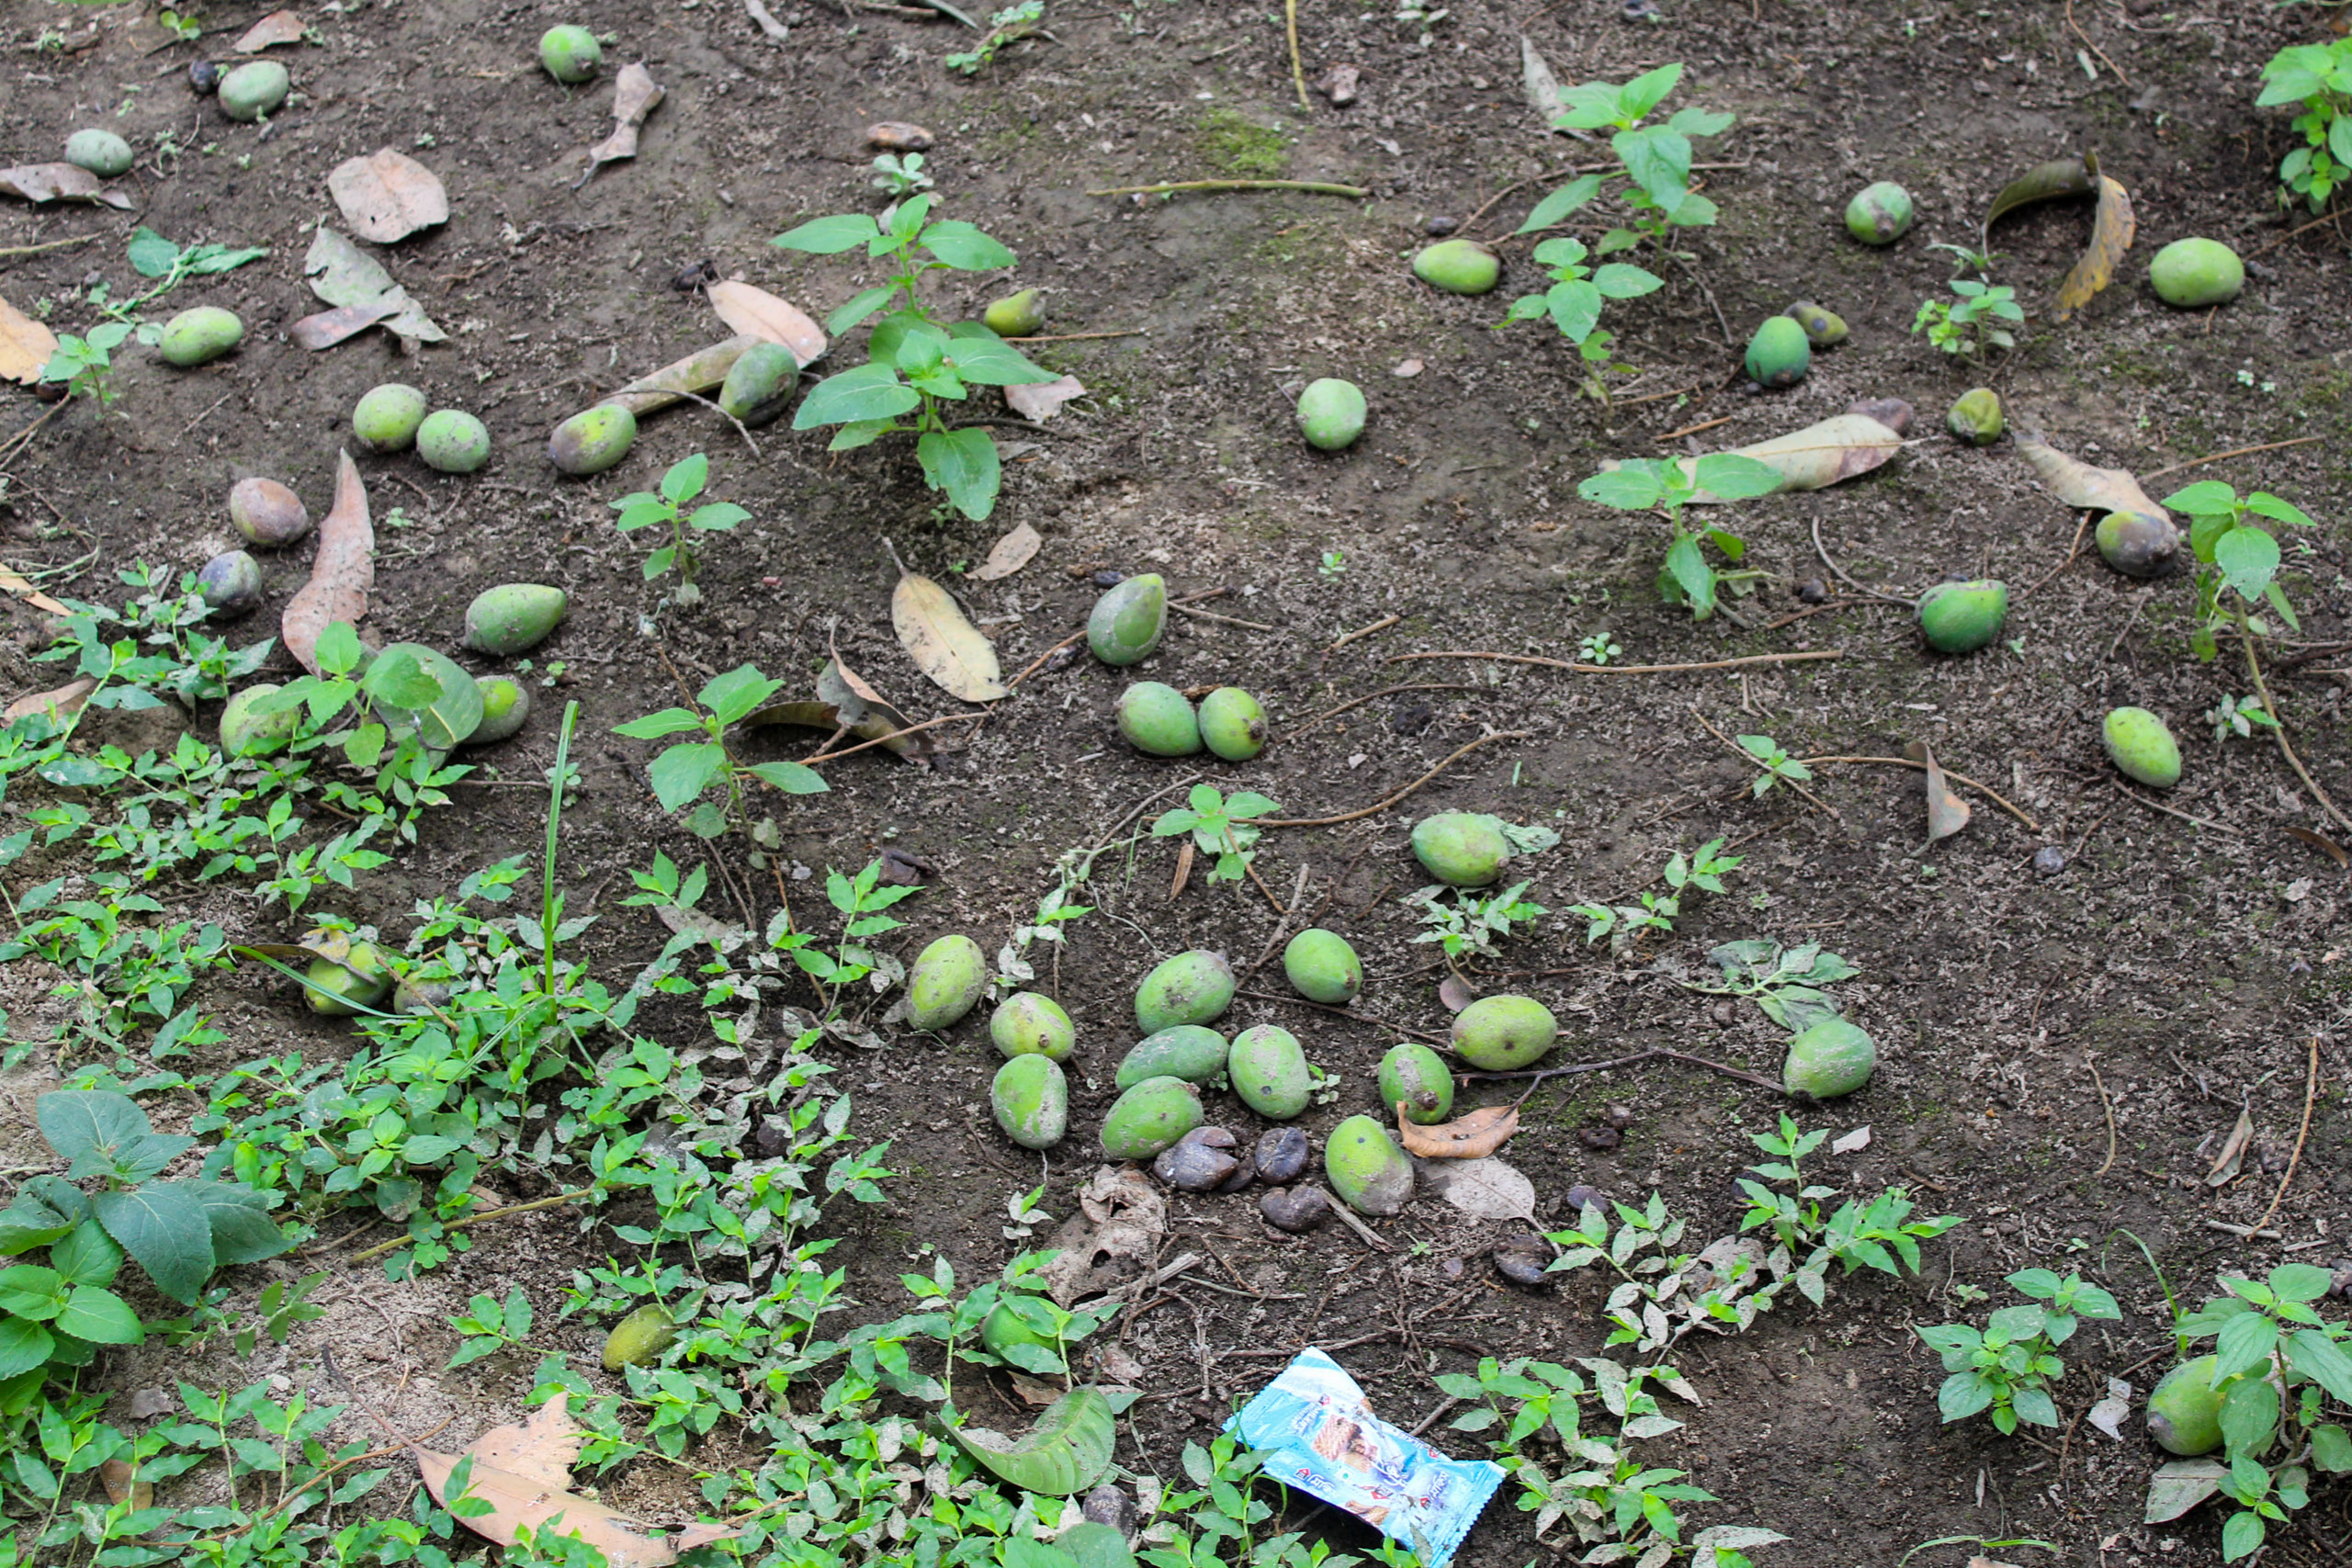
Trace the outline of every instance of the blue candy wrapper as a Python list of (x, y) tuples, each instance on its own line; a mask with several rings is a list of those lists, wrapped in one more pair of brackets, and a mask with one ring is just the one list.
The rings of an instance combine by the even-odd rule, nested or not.
[(1418, 1438), (1373, 1415), (1360, 1387), (1326, 1352), (1312, 1348), (1302, 1352), (1237, 1415), (1227, 1428), (1252, 1449), (1267, 1451), (1261, 1473), (1357, 1516), (1417, 1552), (1428, 1568), (1444, 1568), (1506, 1474), (1493, 1461), (1447, 1460)]

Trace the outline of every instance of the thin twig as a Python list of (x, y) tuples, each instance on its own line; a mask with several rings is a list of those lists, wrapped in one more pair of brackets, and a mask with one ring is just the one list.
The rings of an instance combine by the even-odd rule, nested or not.
[[(2000, 806), (2034, 832), (2041, 831), (2037, 821), (1991, 787), (1939, 764), (1939, 770), (1947, 779), (1964, 784), (1982, 793)], [(1840, 763), (1894, 765), (1924, 771), (1926, 763), (1907, 758), (1850, 755), (1828, 755), (1797, 759), (1804, 765)]]
[(1718, 660), (1645, 665), (1596, 665), (1542, 657), (1480, 650), (1452, 650), (1409, 653), (1388, 658), (1387, 663), (1436, 659), (1465, 659), (1531, 664), (1562, 669), (1580, 673), (1615, 675), (1695, 671), (1758, 665), (1772, 665), (1844, 658), (1844, 649), (1745, 656)]
[[(464, 1216), (445, 1224), (445, 1232), (463, 1229), (486, 1221), (552, 1207), (594, 1194), (600, 1189), (593, 1187), (562, 1192), (535, 1201), (490, 1210)], [(355, 1264), (368, 1261), (413, 1243), (414, 1237), (404, 1235), (353, 1255), (348, 1262)]]
[(2117, 1150), (2117, 1136), (2111, 1103), (2095, 1063), (2087, 1063), (2098, 1089), (2105, 1118), (2107, 1140), (2106, 1159), (2094, 1177), (2103, 1177), (2113, 1165)]
[(1548, 1077), (1589, 1073), (1627, 1066), (1656, 1058), (1670, 1059), (1701, 1067), (1782, 1094), (1790, 1092), (1781, 1084), (1736, 1067), (1668, 1048), (1656, 1047), (1628, 1056), (1604, 1061), (1536, 1069), (1458, 1073), (1454, 1077), (1464, 1081), (1531, 1080), (1536, 1083)]
[(1334, 652), (1364, 637), (1399, 623), (1403, 619), (1400, 615), (1391, 614), (1353, 632), (1345, 634), (1324, 650), (1327, 654)]
[(1022, 336), (1006, 338), (1002, 341), (1016, 343), (1043, 343), (1113, 339), (1139, 335), (1148, 335), (1148, 329), (1132, 329), (1122, 331)]
[(1301, 997), (1253, 992), (1237, 989), (1235, 995), (1243, 998), (1305, 1008), (1349, 1019), (1359, 1025), (1368, 1024), (1396, 1032), (1436, 1045), (1451, 1046), (1449, 1038), (1381, 1019), (1374, 1018), (1351, 1009), (1316, 1002)]
[(2319, 1066), (2318, 1056), (2319, 1040), (2315, 1034), (2310, 1042), (2307, 1067), (2306, 1095), (2299, 1135), (2282, 1179), (2269, 1205), (2250, 1228), (2257, 1233), (2277, 1212), (2294, 1177), (2308, 1134), (2312, 1118)]
[(2089, 521), (2090, 512), (2085, 511), (2066, 555), (2060, 564), (2018, 594), (2019, 598), (2038, 591), (2064, 571), (2078, 557), (2080, 547)]
[(945, 715), (912, 725), (862, 742), (858, 745), (835, 752), (820, 748), (819, 751), (800, 760), (801, 765), (811, 765), (820, 762), (828, 762), (854, 755), (868, 749), (950, 722), (986, 718), (993, 709), (979, 712)]
[(1050, 646), (1027, 666), (1006, 683), (1008, 688), (1018, 685), (1030, 675), (1034, 673), (1058, 651), (1083, 640), (1087, 634), (1083, 629)]
[(1362, 197), (1371, 195), (1367, 188), (1326, 182), (1254, 179), (1214, 179), (1087, 190), (1086, 195), (1092, 197), (1165, 193), (1182, 191), (1215, 191), (1267, 189), (1295, 190)]
[(1312, 112), (1304, 79), (1299, 40), (1297, 14), (1297, 0), (1285, 0), (1285, 16), (1290, 64), (1298, 103), (1303, 112)]
[(2075, 20), (2073, 13), (2073, 0), (2066, 0), (2065, 10), (2065, 20), (2067, 24), (2098, 59), (2109, 66), (2126, 86), (2132, 85), (2129, 77), (2088, 36)]
[(1663, 442), (1690, 435), (1730, 423), (1738, 416), (1727, 415), (1684, 426), (1657, 435), (1654, 439)]
[(1504, 731), (1481, 737), (1458, 749), (1411, 784), (1374, 804), (1355, 811), (1321, 818), (1303, 819), (1258, 819), (1255, 825), (1263, 828), (1291, 828), (1337, 825), (1375, 815), (1414, 793), (1467, 753), (1493, 741), (1531, 738), (1532, 731)]
[(2340, 209), (2329, 215), (2303, 224), (2283, 234), (2261, 249), (2249, 254), (2247, 259), (2251, 260), (2266, 254), (2302, 233), (2340, 221), (2342, 214)]
[(2126, 798), (2157, 812), (2208, 829), (2232, 836), (2244, 836), (2240, 830), (2221, 823), (2205, 819), (2161, 804), (2126, 787), (2119, 781), (2111, 781), (2112, 785), (2118, 793)]
[(1182, 615), (1216, 623), (1251, 630), (1271, 633), (1278, 632), (1281, 628), (1261, 623), (1215, 614), (1171, 602), (1169, 607)]
[(1797, 782), (1781, 773), (1768, 762), (1736, 743), (1712, 724), (1695, 705), (1690, 710), (1694, 718), (1730, 750), (1747, 763), (1763, 771), (1843, 823), (1842, 813)]
[(0, 248), (0, 258), (28, 255), (57, 249), (73, 247), (91, 243), (102, 237), (96, 233), (29, 245)]
[(2283, 441), (2237, 448), (2217, 453), (2165, 468), (2140, 476), (2143, 482), (2171, 474), (2229, 458), (2318, 442), (2329, 438), (2322, 435), (2312, 435)]
[(1316, 716), (1283, 736), (1285, 740), (1292, 740), (1327, 720), (1388, 695), (1412, 691), (1476, 691), (1482, 688), (1464, 683), (1426, 682), (1392, 685), (1351, 700)]
[(2271, 695), (2256, 653), (2256, 638), (2245, 623), (2243, 608), (2239, 614), (2242, 645), (2249, 675), (2255, 684), (2265, 712), (2272, 717), (2271, 737), (2293, 771), (2311, 790), (2330, 818), (2345, 829), (2352, 830), (2352, 818), (2347, 818), (2307, 770), (2288, 739), (2284, 719)]
[(1829, 555), (1821, 538), (1819, 520), (1817, 516), (1811, 523), (1811, 536), (1818, 556), (1837, 578), (1856, 592), (1869, 597), (1916, 608), (1916, 600), (1879, 592), (1866, 588), (1849, 576)]
[(674, 388), (664, 389), (673, 395), (696, 403), (718, 412), (736, 428), (756, 460), (763, 460), (761, 450), (746, 426), (741, 421), (716, 403), (694, 393)]
[(1310, 867), (1303, 863), (1299, 867), (1293, 894), (1287, 911), (1278, 922), (1257, 960), (1241, 977), (1239, 984), (1246, 987), (1272, 957), (1288, 931), (1291, 920), (1302, 907), (1310, 874)]

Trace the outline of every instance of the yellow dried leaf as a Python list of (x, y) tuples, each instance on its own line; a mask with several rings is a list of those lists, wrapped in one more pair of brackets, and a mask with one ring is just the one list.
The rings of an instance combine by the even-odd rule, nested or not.
[(803, 311), (772, 294), (738, 280), (724, 280), (707, 285), (706, 291), (718, 316), (733, 331), (774, 343), (787, 349), (804, 368), (824, 354), (828, 342), (820, 327)]
[(29, 386), (35, 384), (58, 346), (56, 338), (46, 325), (19, 312), (6, 299), (0, 299), (0, 378)]
[(2056, 319), (2062, 321), (2088, 303), (2097, 293), (2108, 287), (2136, 233), (2136, 220), (2129, 191), (2112, 177), (2102, 174), (2098, 176), (2098, 197), (2089, 245), (2064, 279), (2058, 291)]
[(1010, 694), (1001, 677), (1001, 668), (994, 647), (965, 616), (951, 596), (935, 581), (912, 573), (901, 577), (892, 597), (892, 622), (901, 643), (922, 674), (953, 695), (969, 702), (989, 702)]
[(1400, 1141), (1407, 1153), (1427, 1158), (1477, 1159), (1490, 1156), (1519, 1129), (1520, 1116), (1515, 1106), (1482, 1107), (1451, 1122), (1430, 1125), (1416, 1124), (1407, 1117), (1402, 1100), (1396, 1107)]

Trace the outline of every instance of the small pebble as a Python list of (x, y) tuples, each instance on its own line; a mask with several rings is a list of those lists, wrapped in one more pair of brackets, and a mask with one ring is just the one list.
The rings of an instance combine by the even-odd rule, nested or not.
[(1603, 1121), (1609, 1126), (1621, 1129), (1630, 1126), (1635, 1120), (1635, 1113), (1632, 1106), (1620, 1102), (1612, 1102), (1606, 1106), (1603, 1114)]
[(1085, 1521), (1104, 1525), (1118, 1530), (1124, 1535), (1133, 1535), (1137, 1520), (1136, 1506), (1120, 1487), (1106, 1483), (1096, 1487), (1086, 1495), (1081, 1508)]
[(1529, 1287), (1541, 1287), (1549, 1283), (1547, 1269), (1555, 1255), (1550, 1244), (1539, 1236), (1521, 1235), (1498, 1246), (1492, 1255), (1497, 1271), (1514, 1283)]
[(1263, 1217), (1277, 1229), (1293, 1234), (1299, 1234), (1317, 1228), (1328, 1219), (1330, 1210), (1329, 1199), (1320, 1187), (1309, 1185), (1291, 1190), (1276, 1189), (1262, 1194), (1259, 1205)]
[(1259, 1177), (1270, 1186), (1286, 1186), (1303, 1172), (1311, 1155), (1311, 1145), (1306, 1131), (1292, 1124), (1269, 1130), (1258, 1140), (1253, 1156), (1253, 1166)]
[(1613, 1127), (1603, 1125), (1581, 1127), (1577, 1134), (1577, 1140), (1584, 1147), (1597, 1151), (1613, 1150), (1623, 1142), (1623, 1134)]
[(1819, 604), (1826, 602), (1829, 596), (1827, 589), (1821, 580), (1815, 578), (1805, 580), (1798, 584), (1795, 592), (1801, 602), (1810, 604)]
[(1417, 735), (1427, 729), (1434, 716), (1433, 710), (1424, 704), (1408, 702), (1398, 706), (1392, 716), (1391, 726), (1393, 732), (1399, 736)]
[(2034, 870), (2043, 876), (2053, 876), (2064, 870), (2065, 859), (2064, 852), (2057, 845), (2044, 845), (2035, 852), (2031, 863)]
[(1095, 587), (1106, 589), (1115, 586), (1125, 580), (1127, 574), (1114, 570), (1102, 570), (1091, 573), (1089, 580)]
[(1204, 1192), (1217, 1187), (1234, 1174), (1238, 1164), (1232, 1156), (1203, 1143), (1182, 1142), (1165, 1150), (1153, 1160), (1153, 1175), (1168, 1185), (1185, 1191)]
[(199, 96), (210, 96), (217, 92), (221, 73), (216, 63), (205, 59), (192, 61), (187, 73), (191, 89)]
[(1424, 232), (1432, 237), (1442, 237), (1453, 233), (1459, 227), (1458, 220), (1449, 216), (1433, 216), (1425, 220)]

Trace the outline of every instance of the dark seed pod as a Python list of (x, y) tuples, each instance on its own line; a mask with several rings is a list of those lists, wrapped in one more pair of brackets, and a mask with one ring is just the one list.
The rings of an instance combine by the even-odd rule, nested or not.
[(200, 58), (190, 62), (187, 75), (190, 87), (198, 96), (210, 96), (217, 92), (221, 73), (217, 65), (209, 60)]
[(1602, 1193), (1589, 1185), (1578, 1184), (1569, 1187), (1564, 1198), (1572, 1213), (1579, 1215), (1586, 1208), (1597, 1208), (1606, 1213), (1609, 1201)]
[(2037, 850), (2031, 863), (2033, 869), (2042, 876), (2054, 876), (2064, 869), (2065, 856), (2062, 849), (2055, 845), (2045, 845)]
[(1312, 1153), (1311, 1144), (1306, 1131), (1295, 1125), (1271, 1129), (1258, 1140), (1251, 1158), (1258, 1177), (1271, 1186), (1287, 1186), (1305, 1170)]
[(1497, 1271), (1515, 1284), (1532, 1288), (1541, 1288), (1550, 1283), (1546, 1269), (1554, 1255), (1551, 1246), (1538, 1235), (1521, 1235), (1498, 1246), (1492, 1255)]
[(1442, 238), (1454, 232), (1459, 227), (1458, 220), (1452, 217), (1440, 215), (1431, 217), (1425, 220), (1424, 232), (1433, 238)]
[(1086, 1521), (1103, 1525), (1118, 1530), (1124, 1535), (1131, 1535), (1136, 1526), (1136, 1505), (1117, 1486), (1106, 1483), (1096, 1487), (1087, 1495), (1082, 1506), (1083, 1517)]
[(1616, 1148), (1623, 1141), (1623, 1134), (1614, 1127), (1604, 1125), (1580, 1128), (1577, 1134), (1578, 1142), (1586, 1148), (1597, 1151), (1605, 1151)]
[(1264, 1193), (1260, 1200), (1260, 1211), (1266, 1221), (1279, 1230), (1293, 1234), (1300, 1234), (1316, 1228), (1328, 1220), (1331, 1207), (1329, 1199), (1320, 1187), (1309, 1185), (1288, 1190), (1276, 1189)]
[(1235, 1173), (1238, 1164), (1230, 1155), (1204, 1144), (1187, 1142), (1172, 1145), (1155, 1157), (1152, 1168), (1155, 1176), (1166, 1184), (1184, 1191), (1204, 1192), (1218, 1187)]

